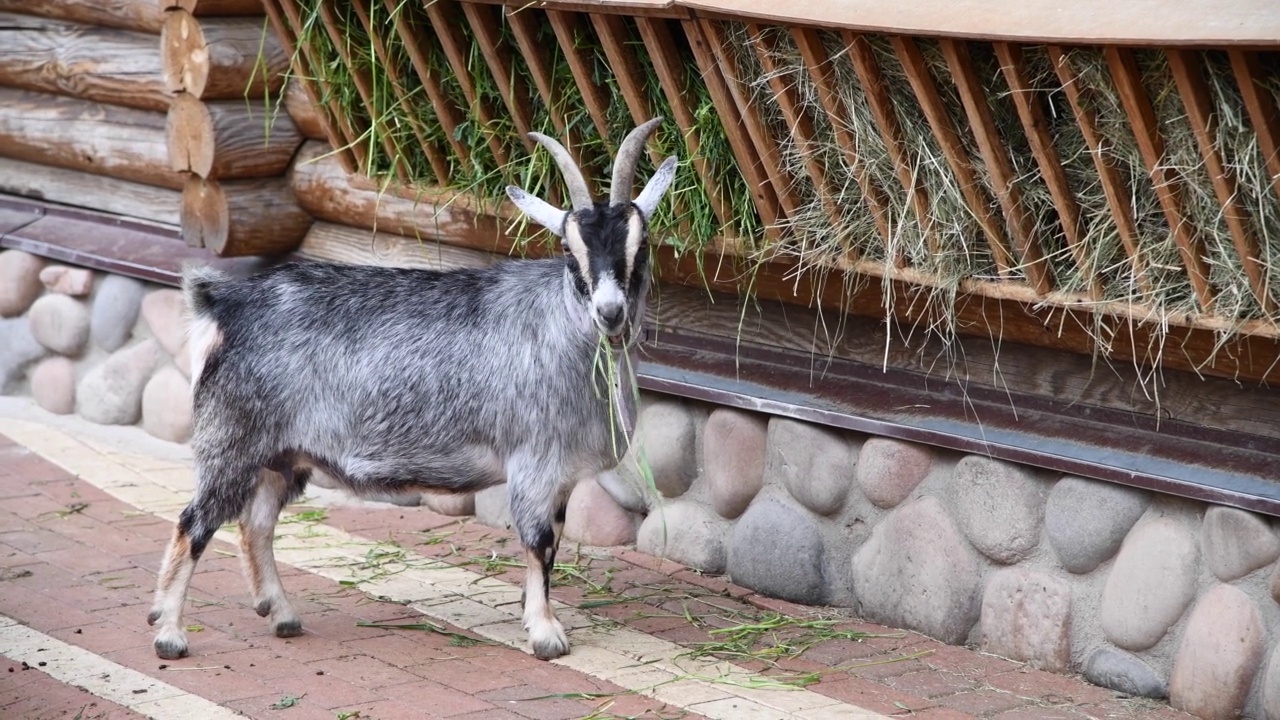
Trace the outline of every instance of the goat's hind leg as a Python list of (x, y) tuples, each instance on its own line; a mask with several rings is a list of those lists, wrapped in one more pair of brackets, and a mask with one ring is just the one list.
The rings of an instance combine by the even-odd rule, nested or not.
[(181, 514), (160, 570), (153, 606), (147, 618), (149, 625), (158, 626), (153, 647), (161, 659), (176, 659), (186, 655), (188, 646), (182, 616), (186, 597), (195, 567), (211, 539), (221, 524), (239, 514), (247, 499), (249, 483), (247, 472), (243, 481), (233, 475), (224, 476), (231, 478), (228, 484), (211, 491), (209, 487), (219, 481), (210, 482), (208, 477), (200, 478), (194, 498)]
[(260, 471), (250, 500), (239, 518), (240, 542), (243, 568), (254, 598), (254, 609), (260, 617), (270, 616), (273, 632), (280, 638), (294, 637), (301, 634), (301, 621), (287, 597), (280, 579), (273, 551), (274, 533), (279, 514), (286, 504), (300, 493), (305, 486), (310, 471), (304, 469), (297, 472), (287, 465), (273, 467)]

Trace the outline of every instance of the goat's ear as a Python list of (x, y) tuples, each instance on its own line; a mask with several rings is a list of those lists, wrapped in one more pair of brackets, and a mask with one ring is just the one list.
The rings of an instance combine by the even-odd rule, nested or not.
[(558, 237), (563, 237), (564, 223), (568, 213), (555, 207), (539, 198), (515, 186), (507, 186), (506, 191), (509, 198), (529, 219), (549, 230)]
[(634, 203), (645, 217), (646, 221), (650, 218), (674, 179), (677, 167), (677, 159), (674, 155), (664, 161), (648, 181)]

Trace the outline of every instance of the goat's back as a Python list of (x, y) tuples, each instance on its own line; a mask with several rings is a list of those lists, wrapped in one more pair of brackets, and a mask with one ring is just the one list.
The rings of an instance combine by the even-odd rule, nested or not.
[(239, 452), (266, 460), (286, 450), (322, 457), (340, 471), (391, 475), (439, 470), (437, 459), (458, 454), (503, 459), (520, 447), (554, 448), (568, 455), (594, 452), (564, 445), (600, 443), (594, 426), (607, 425), (608, 402), (602, 400), (592, 378), (595, 340), (566, 313), (564, 261), (510, 261), (489, 268), (446, 272), (309, 263), (281, 265), (247, 279), (231, 280), (196, 271), (184, 280), (195, 322), (212, 321), (219, 336), (195, 385), (196, 452)]

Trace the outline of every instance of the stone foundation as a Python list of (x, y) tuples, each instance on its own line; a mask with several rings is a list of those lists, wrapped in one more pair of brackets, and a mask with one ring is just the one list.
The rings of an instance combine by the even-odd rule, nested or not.
[(185, 319), (180, 291), (124, 277), (51, 263), (18, 250), (0, 252), (0, 391), (9, 394), (30, 394), (43, 409), (58, 414), (74, 413), (99, 424), (140, 425), (152, 435), (173, 442), (187, 442), (191, 432), (190, 370), (185, 345)]
[[(1093, 682), (1129, 694), (1163, 697), (1203, 718), (1280, 717), (1280, 542), (1271, 518), (1000, 461), (645, 393), (636, 439), (618, 470), (580, 483), (571, 495), (565, 529), (567, 541), (598, 545), (630, 545), (768, 594), (801, 603), (852, 606), (868, 619), (923, 632), (946, 642), (974, 646), (1045, 669), (1082, 673)], [(155, 436), (181, 443), (189, 437), (191, 422), (180, 293), (121, 277), (52, 265), (13, 250), (0, 254), (0, 382), (5, 393), (30, 394), (49, 412), (78, 414), (97, 423), (139, 424)], [(509, 524), (505, 485), (468, 497), (423, 496), (422, 502), (440, 513), (476, 516), (493, 526)]]

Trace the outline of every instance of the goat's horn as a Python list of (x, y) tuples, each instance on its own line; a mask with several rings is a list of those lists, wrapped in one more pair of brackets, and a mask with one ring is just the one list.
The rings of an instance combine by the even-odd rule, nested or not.
[(552, 155), (567, 185), (574, 212), (591, 208), (595, 205), (592, 196), (581, 171), (566, 149), (557, 140), (537, 132), (530, 132), (529, 136), (548, 150)]
[(630, 132), (623, 141), (615, 158), (610, 193), (610, 205), (630, 204), (636, 165), (650, 136), (663, 121), (663, 117), (656, 117), (637, 127)]

